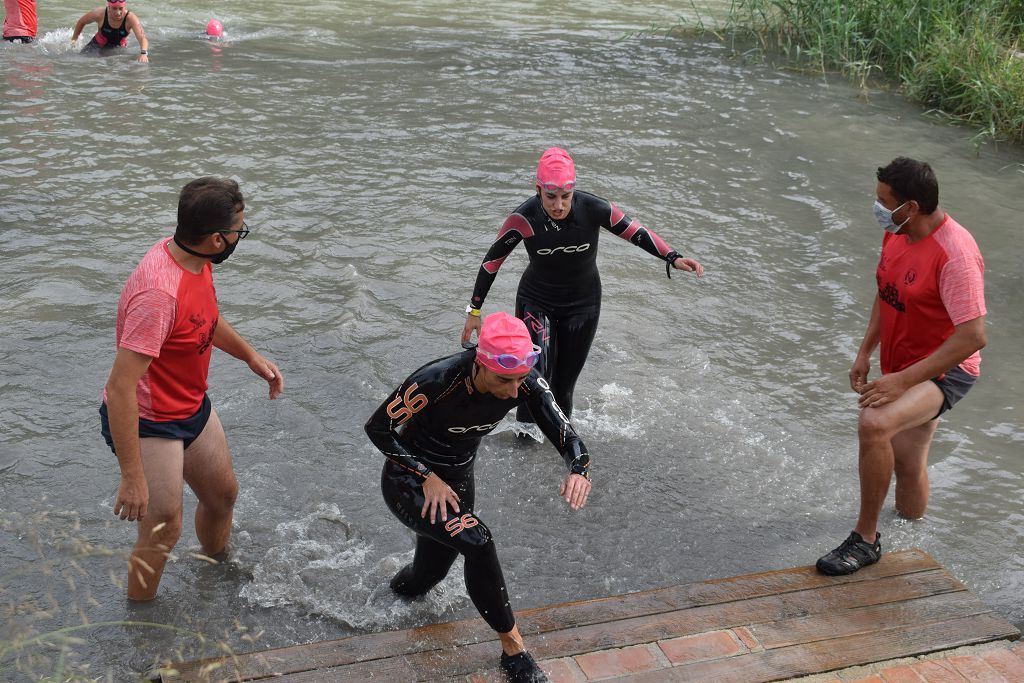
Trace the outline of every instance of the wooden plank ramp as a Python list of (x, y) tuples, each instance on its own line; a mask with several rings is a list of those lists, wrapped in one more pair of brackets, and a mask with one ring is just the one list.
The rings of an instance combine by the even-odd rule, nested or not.
[[(924, 551), (915, 549), (884, 554), (881, 562), (847, 577), (825, 577), (809, 566), (667, 587), (622, 595), (517, 611), (517, 621), (530, 651), (556, 682), (589, 680), (757, 682), (779, 680), (1020, 636), (1018, 630), (992, 611)], [(183, 663), (163, 673), (162, 681), (244, 681), (270, 679), (292, 683), (319, 681), (504, 681), (496, 666), (501, 646), (481, 618), (473, 619)]]

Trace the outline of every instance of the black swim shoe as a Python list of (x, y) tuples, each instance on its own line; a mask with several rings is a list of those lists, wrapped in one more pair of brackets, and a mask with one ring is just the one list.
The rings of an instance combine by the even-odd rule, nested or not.
[(851, 574), (866, 566), (878, 562), (881, 555), (880, 532), (872, 545), (868, 543), (854, 530), (840, 546), (818, 559), (816, 566), (817, 570), (825, 574), (834, 576)]
[(550, 683), (548, 678), (528, 652), (524, 651), (516, 655), (510, 656), (503, 652), (500, 660), (502, 669), (511, 683)]

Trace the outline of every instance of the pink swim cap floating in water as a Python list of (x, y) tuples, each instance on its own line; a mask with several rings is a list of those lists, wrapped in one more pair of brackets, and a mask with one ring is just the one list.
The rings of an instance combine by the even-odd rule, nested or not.
[(567, 151), (556, 147), (552, 147), (545, 151), (540, 158), (537, 170), (536, 183), (546, 190), (572, 190), (575, 184), (575, 167), (572, 159)]
[(206, 26), (206, 35), (212, 37), (222, 37), (224, 32), (223, 26), (219, 20), (215, 19), (211, 19)]

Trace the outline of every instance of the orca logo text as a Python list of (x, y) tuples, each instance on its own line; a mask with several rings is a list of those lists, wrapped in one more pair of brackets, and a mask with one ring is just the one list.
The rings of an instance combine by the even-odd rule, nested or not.
[(575, 253), (587, 251), (591, 245), (588, 242), (580, 245), (559, 246), (549, 249), (545, 248), (539, 249), (535, 252), (539, 255), (549, 255), (561, 251), (565, 253)]
[(447, 428), (450, 433), (461, 434), (468, 432), (487, 432), (494, 428), (501, 421), (490, 424), (480, 425), (465, 427), (456, 426)]

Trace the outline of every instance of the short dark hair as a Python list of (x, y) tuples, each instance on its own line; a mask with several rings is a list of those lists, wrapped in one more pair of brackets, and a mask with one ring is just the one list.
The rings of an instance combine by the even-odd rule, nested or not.
[(175, 236), (187, 244), (192, 245), (198, 244), (205, 235), (224, 229), (228, 229), (234, 223), (235, 215), (245, 209), (244, 199), (238, 184), (233, 180), (209, 176), (196, 179), (185, 185), (180, 193), (177, 214), (177, 225)]
[(897, 157), (886, 166), (878, 168), (876, 174), (877, 180), (889, 186), (896, 198), (902, 202), (915, 200), (923, 213), (929, 214), (935, 211), (938, 205), (938, 199), (939, 193), (937, 179), (929, 163), (919, 161), (905, 157)]

